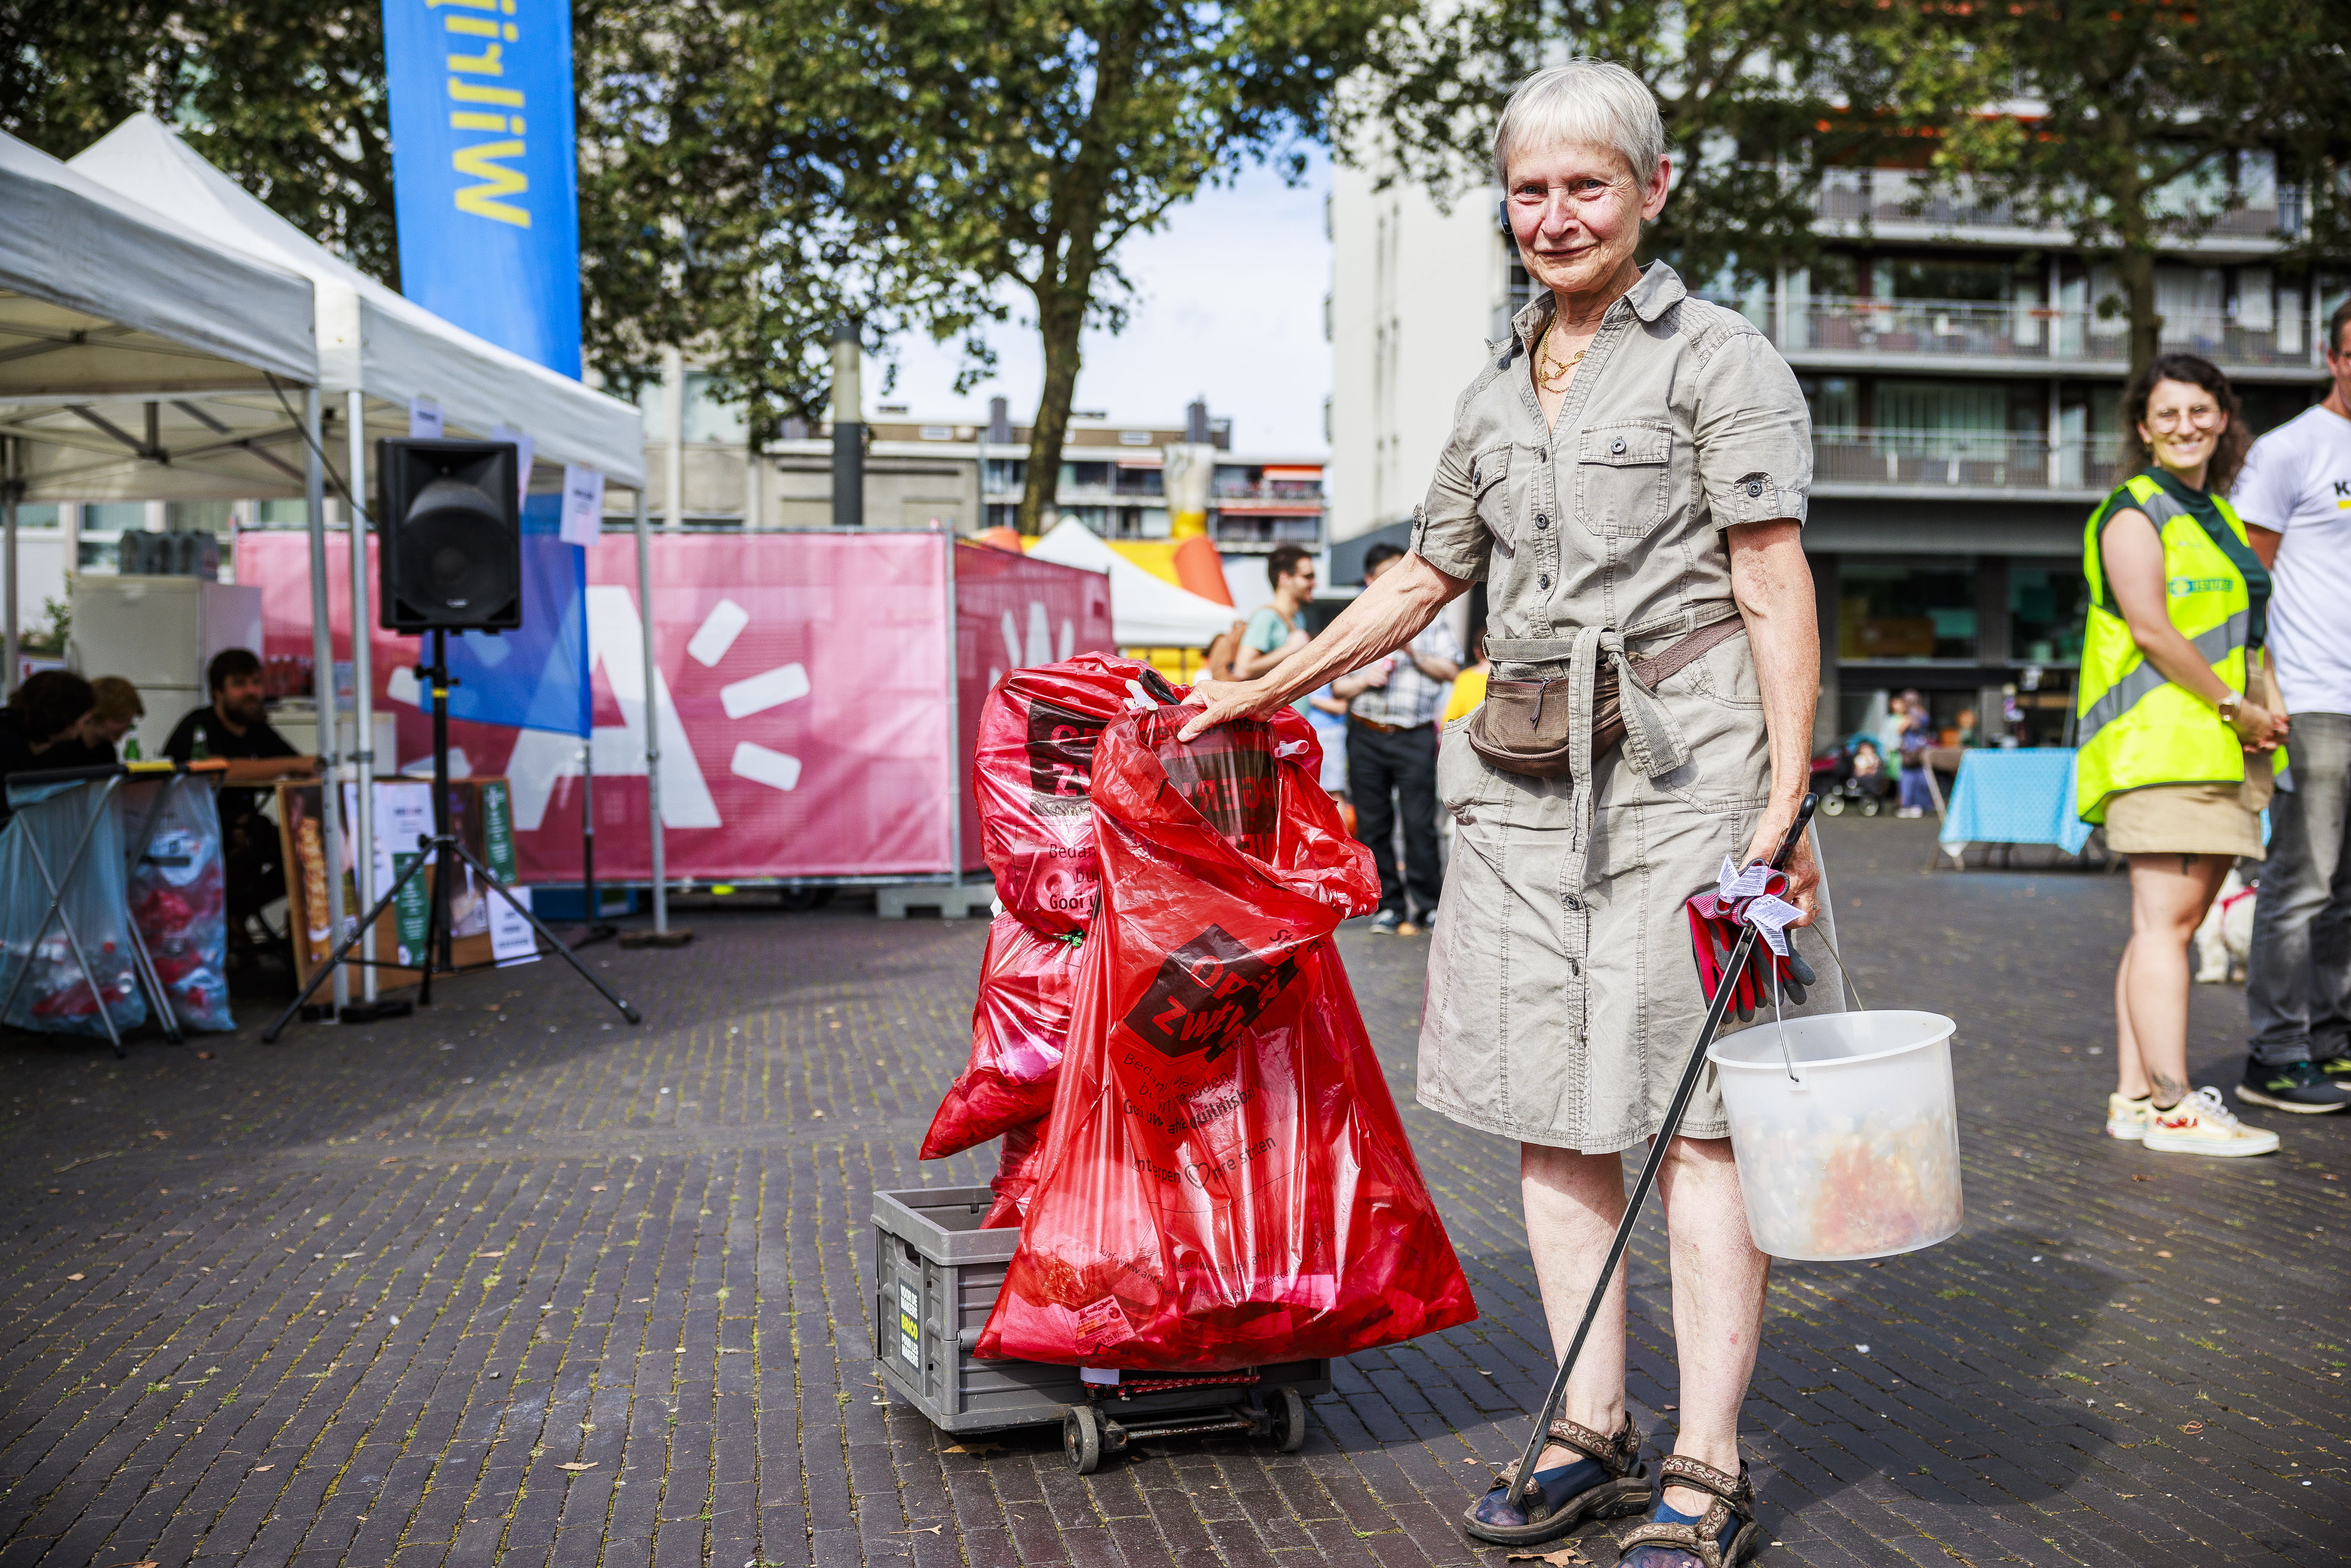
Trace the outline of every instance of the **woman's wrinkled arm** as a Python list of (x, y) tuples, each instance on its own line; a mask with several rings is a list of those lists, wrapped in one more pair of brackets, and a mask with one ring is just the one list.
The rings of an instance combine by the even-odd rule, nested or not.
[(1193, 687), (1193, 700), (1205, 709), (1185, 727), (1178, 738), (1188, 741), (1216, 724), (1268, 712), (1404, 646), (1431, 622), (1443, 607), (1469, 588), (1472, 580), (1449, 576), (1415, 553), (1406, 555), (1348, 605), (1323, 632), (1262, 678), (1242, 682), (1202, 681)]
[[(1770, 800), (1750, 843), (1748, 859), (1769, 858), (1794, 820), (1810, 780), (1813, 728), (1819, 691), (1820, 653), (1815, 591), (1797, 521), (1782, 519), (1730, 526), (1727, 530), (1733, 594), (1743, 620), (1757, 672), (1767, 729), (1771, 773)], [(1790, 860), (1791, 896), (1809, 923), (1817, 908), (1818, 867), (1808, 843), (1800, 843)]]

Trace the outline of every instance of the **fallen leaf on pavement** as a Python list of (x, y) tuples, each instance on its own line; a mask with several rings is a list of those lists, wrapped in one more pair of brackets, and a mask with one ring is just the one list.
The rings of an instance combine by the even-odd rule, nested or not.
[(2135, 1182), (2151, 1182), (2154, 1178), (2150, 1176), (2143, 1174), (2133, 1175), (2131, 1179)]
[(379, 1161), (379, 1169), (394, 1163), (401, 1161), (404, 1156), (394, 1155), (384, 1157)]
[(473, 1256), (476, 1258), (490, 1259), (501, 1259), (505, 1254), (502, 1250), (475, 1251)]
[(2173, 1257), (2173, 1252), (2164, 1249), (2158, 1249), (2154, 1255), (2159, 1258), (2169, 1259)]
[(254, 1467), (252, 1473), (263, 1473), (275, 1469), (274, 1464)]
[(2203, 1428), (2203, 1424), (2199, 1421), (2192, 1420), (2181, 1425), (2179, 1429), (2184, 1434), (2192, 1435), (2199, 1433)]
[(974, 1457), (983, 1457), (999, 1450), (1003, 1445), (987, 1442), (972, 1442), (951, 1445), (943, 1451), (949, 1454), (963, 1454)]
[(159, 1139), (166, 1139), (172, 1134), (167, 1131), (159, 1129), (150, 1130), (147, 1135)]
[(209, 1051), (200, 1051), (196, 1053), (198, 1060), (209, 1061), (214, 1059), (215, 1053)]
[(935, 1525), (928, 1527), (916, 1527), (910, 1532), (922, 1532), (932, 1533), (935, 1535), (939, 1534), (943, 1529), (943, 1525)]
[(68, 1281), (79, 1281), (85, 1279), (85, 1273), (76, 1272), (66, 1277)]
[(602, 1192), (607, 1190), (607, 1186), (603, 1185), (596, 1185), (588, 1189), (592, 1192)]
[(1590, 1563), (1591, 1560), (1583, 1556), (1576, 1543), (1572, 1543), (1548, 1553), (1517, 1552), (1508, 1554), (1505, 1561), (1520, 1561), (1538, 1562), (1556, 1565), (1560, 1568)]
[(559, 1469), (566, 1471), (576, 1472), (590, 1470), (597, 1468), (597, 1462), (571, 1462), (559, 1465)]

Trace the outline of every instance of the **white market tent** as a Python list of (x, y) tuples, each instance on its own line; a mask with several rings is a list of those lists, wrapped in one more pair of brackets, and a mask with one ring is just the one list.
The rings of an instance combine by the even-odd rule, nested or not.
[(307, 277), (314, 287), (319, 385), (329, 398), (363, 393), (370, 434), (406, 435), (411, 400), (429, 399), (441, 408), (447, 434), (486, 437), (503, 423), (532, 437), (538, 464), (595, 467), (613, 485), (635, 489), (644, 482), (641, 411), (450, 324), (328, 251), (198, 155), (158, 119), (142, 111), (68, 162), (70, 169), (219, 243)]
[(1216, 602), (1167, 581), (1125, 558), (1076, 519), (1064, 519), (1029, 547), (1026, 552), (1034, 559), (1109, 574), (1114, 641), (1122, 647), (1201, 648), (1228, 630), (1238, 616), (1231, 606)]
[(191, 498), (301, 492), (299, 436), (272, 387), (295, 399), (318, 378), (312, 285), (296, 271), (209, 241), (3, 132), (0, 139), (0, 434), (25, 438), (24, 495), (31, 498)]

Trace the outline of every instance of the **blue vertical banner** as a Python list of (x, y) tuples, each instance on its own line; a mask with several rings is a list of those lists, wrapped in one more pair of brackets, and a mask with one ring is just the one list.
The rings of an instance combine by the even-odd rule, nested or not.
[(580, 308), (570, 0), (382, 0), (402, 293), (458, 326), (570, 377), (580, 374)]

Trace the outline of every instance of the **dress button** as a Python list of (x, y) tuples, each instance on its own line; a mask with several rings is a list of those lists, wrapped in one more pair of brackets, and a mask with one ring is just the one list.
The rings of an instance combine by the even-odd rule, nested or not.
[(1539, 529), (1547, 528), (1549, 525), (1548, 514), (1538, 514), (1534, 524)]
[(1581, 905), (1580, 901), (1577, 895), (1571, 894), (1564, 896), (1564, 903), (1567, 908), (1573, 911), (1580, 911)]
[(1469, 478), (1473, 488), (1479, 483), (1479, 470), (1474, 463), (1469, 472)]
[(1549, 455), (1547, 449), (1538, 448), (1536, 452), (1537, 461), (1547, 461)]
[(1547, 591), (1551, 585), (1551, 578), (1546, 574), (1539, 577), (1538, 581), (1539, 589)]
[(1610, 449), (1612, 454), (1621, 455), (1626, 451), (1626, 443), (1620, 438), (1614, 441)]
[(1752, 497), (1761, 497), (1762, 486), (1761, 481), (1750, 481), (1747, 486), (1748, 494)]

